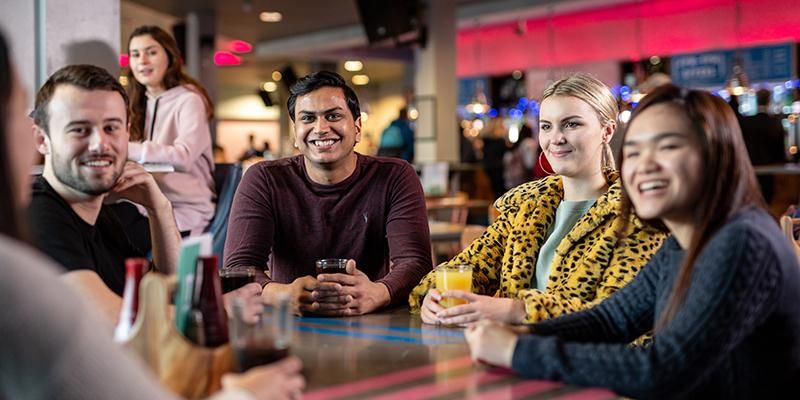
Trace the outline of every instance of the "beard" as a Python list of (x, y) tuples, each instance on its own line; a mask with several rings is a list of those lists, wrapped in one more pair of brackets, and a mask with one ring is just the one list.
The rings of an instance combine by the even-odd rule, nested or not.
[(56, 178), (63, 184), (78, 192), (93, 196), (98, 196), (107, 193), (113, 188), (122, 172), (123, 166), (115, 159), (112, 164), (113, 172), (110, 178), (90, 178), (81, 174), (79, 170), (80, 166), (75, 164), (80, 163), (80, 158), (73, 163), (66, 160), (61, 160), (58, 153), (53, 153), (53, 171)]

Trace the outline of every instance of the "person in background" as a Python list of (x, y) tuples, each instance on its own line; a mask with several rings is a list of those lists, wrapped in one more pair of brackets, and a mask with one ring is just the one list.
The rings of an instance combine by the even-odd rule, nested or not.
[[(155, 175), (156, 182), (173, 206), (177, 225), (183, 236), (200, 234), (205, 231), (215, 212), (212, 143), (208, 122), (213, 118), (213, 103), (203, 86), (183, 71), (181, 56), (176, 42), (167, 32), (156, 26), (140, 26), (129, 35), (128, 52), (130, 63), (128, 70), (131, 119), (131, 143), (128, 147), (128, 159), (140, 163), (164, 163), (174, 165), (175, 172)], [(147, 214), (141, 206), (137, 211), (121, 205), (115, 208), (133, 238), (147, 238)], [(147, 251), (147, 240), (135, 242)]]
[[(233, 202), (225, 248), (225, 267), (250, 266), (269, 271), (269, 279), (262, 296), (269, 304), (283, 293), (289, 294), (297, 311), (336, 316), (360, 315), (405, 302), (409, 292), (431, 268), (430, 238), (424, 196), (419, 178), (411, 165), (401, 160), (360, 155), (353, 150), (361, 137), (360, 107), (357, 96), (340, 75), (322, 70), (302, 78), (291, 89), (287, 107), (294, 124), (294, 143), (302, 155), (256, 164), (248, 170), (238, 188)], [(315, 260), (327, 258), (348, 259), (346, 273), (316, 275)]]
[(379, 156), (400, 158), (410, 163), (414, 163), (415, 145), (415, 136), (408, 117), (408, 108), (405, 107), (400, 109), (397, 119), (393, 120), (387, 128), (382, 133), (378, 153)]
[(226, 163), (227, 161), (224, 147), (218, 144), (214, 144), (213, 147), (213, 153), (215, 165), (216, 164)]
[[(530, 334), (519, 335), (505, 325), (484, 320), (465, 331), (473, 359), (510, 368), (528, 378), (558, 380), (575, 385), (608, 387), (623, 396), (637, 398), (701, 398), (738, 399), (786, 397), (786, 389), (794, 386), (800, 373), (800, 270), (793, 249), (764, 208), (734, 113), (723, 100), (707, 92), (687, 90), (667, 85), (647, 95), (637, 107), (624, 138), (622, 173), (626, 196), (626, 210), (633, 209), (640, 218), (662, 222), (673, 234), (632, 282), (594, 308), (529, 326)], [(627, 342), (654, 328), (652, 345), (633, 349)]]
[[(58, 278), (58, 268), (26, 243), (28, 227), (24, 218), (26, 205), (30, 200), (31, 170), (35, 146), (30, 130), (31, 124), (25, 113), (26, 96), (24, 89), (12, 65), (4, 37), (0, 33), (0, 190), (7, 195), (0, 196), (0, 263), (4, 276), (0, 283), (0, 305), (4, 309), (0, 327), (4, 345), (0, 347), (0, 399), (62, 399), (66, 400), (121, 399), (173, 399), (177, 397), (158, 384), (143, 363), (118, 347), (101, 328), (105, 322), (97, 309), (86, 303), (74, 290)], [(296, 399), (304, 386), (300, 362), (295, 356), (269, 366), (254, 368), (244, 374), (228, 374), (223, 379), (223, 390), (212, 399)]]
[(251, 132), (248, 136), (248, 148), (242, 154), (239, 158), (239, 162), (244, 162), (254, 158), (262, 158), (263, 152), (255, 148), (255, 134)]
[(504, 179), (505, 189), (508, 190), (527, 182), (533, 180), (533, 174), (534, 166), (537, 160), (539, 144), (533, 136), (533, 131), (527, 124), (523, 123), (519, 130), (519, 134), (516, 141), (509, 146), (503, 157), (504, 171)]
[(506, 191), (504, 179), (504, 155), (506, 151), (506, 140), (508, 131), (502, 117), (495, 117), (487, 124), (487, 128), (482, 137), (482, 154), (481, 161), (484, 169), (489, 179), (495, 199), (503, 195)]
[(263, 150), (261, 151), (263, 159), (269, 161), (275, 160), (278, 158), (271, 150), (270, 144), (269, 141), (264, 141), (263, 146)]
[[(431, 324), (467, 324), (484, 318), (515, 323), (532, 323), (594, 306), (628, 283), (654, 254), (664, 239), (664, 234), (633, 216), (624, 215), (621, 206), (621, 183), (610, 157), (607, 143), (616, 130), (617, 102), (605, 84), (586, 74), (576, 74), (555, 82), (545, 90), (541, 103), (539, 138), (545, 155), (550, 160), (556, 175), (516, 187), (494, 203), (500, 215), (484, 234), (446, 264), (453, 265), (465, 264), (473, 266), (473, 293), (458, 291), (439, 292), (435, 287), (435, 273), (429, 273), (413, 291), (409, 299), (412, 312), (421, 313), (423, 322)], [(464, 299), (469, 303), (444, 309), (439, 303), (443, 296)]]
[[(761, 88), (756, 92), (757, 112), (754, 116), (742, 117), (740, 121), (742, 134), (751, 162), (753, 166), (776, 164), (782, 164), (786, 162), (785, 132), (780, 117), (770, 115), (769, 110), (771, 99), (771, 91)], [(766, 202), (770, 203), (773, 197), (775, 189), (774, 176), (766, 175), (758, 175), (758, 182)]]

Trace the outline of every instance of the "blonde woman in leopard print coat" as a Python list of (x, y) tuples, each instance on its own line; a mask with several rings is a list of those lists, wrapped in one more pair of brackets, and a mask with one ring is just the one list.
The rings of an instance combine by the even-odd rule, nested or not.
[[(421, 314), (423, 322), (435, 324), (465, 324), (485, 318), (514, 323), (531, 323), (587, 308), (602, 301), (631, 280), (658, 249), (665, 238), (665, 234), (632, 216), (626, 220), (622, 215), (621, 204), (622, 189), (618, 173), (614, 171), (608, 143), (616, 128), (617, 102), (605, 84), (586, 74), (577, 74), (555, 82), (545, 90), (541, 104), (540, 123), (540, 142), (555, 175), (516, 187), (497, 200), (495, 206), (501, 214), (484, 234), (447, 264), (473, 266), (473, 292), (451, 291), (440, 293), (435, 289), (435, 272), (429, 273), (412, 292), (409, 299), (412, 312)], [(444, 308), (439, 302), (443, 296), (467, 300), (467, 304)]]

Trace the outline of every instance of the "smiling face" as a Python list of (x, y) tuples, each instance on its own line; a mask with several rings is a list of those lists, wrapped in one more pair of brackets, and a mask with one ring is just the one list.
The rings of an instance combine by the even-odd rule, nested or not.
[(127, 156), (128, 132), (125, 102), (119, 92), (104, 90), (86, 90), (73, 85), (63, 84), (56, 88), (48, 106), (49, 121), (47, 133), (39, 126), (36, 130), (37, 144), (40, 152), (45, 155), (45, 176), (50, 184), (60, 193), (66, 192), (78, 195), (96, 196), (108, 192), (115, 184), (123, 169)]
[(355, 119), (348, 108), (342, 89), (333, 87), (322, 87), (318, 89), (298, 97), (295, 106), (295, 144), (305, 157), (307, 167), (328, 171), (345, 167), (348, 162), (355, 162), (354, 146), (361, 140), (361, 118)]
[(622, 176), (624, 185), (638, 216), (644, 219), (662, 219), (666, 224), (671, 221), (684, 222), (692, 218), (693, 210), (702, 189), (702, 156), (699, 143), (688, 116), (676, 104), (664, 103), (655, 105), (641, 112), (629, 125), (623, 146)]
[(154, 93), (158, 93), (164, 90), (163, 80), (169, 65), (169, 59), (164, 47), (149, 34), (134, 37), (130, 40), (129, 47), (129, 56), (130, 68), (136, 80), (147, 88), (148, 92)]
[(574, 178), (586, 178), (599, 174), (601, 170), (601, 159), (603, 142), (609, 140), (614, 131), (614, 125), (602, 125), (594, 109), (587, 103), (579, 98), (559, 95), (545, 98), (541, 104), (540, 120), (539, 124), (540, 128), (539, 134), (542, 148), (554, 172), (559, 175)]

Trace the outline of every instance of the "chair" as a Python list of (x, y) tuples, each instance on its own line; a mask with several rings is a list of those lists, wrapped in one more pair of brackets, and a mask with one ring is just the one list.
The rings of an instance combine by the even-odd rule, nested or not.
[(428, 211), (428, 215), (429, 219), (448, 222), (454, 224), (465, 225), (469, 214), (469, 197), (467, 193), (459, 192), (453, 196), (443, 197), (430, 197), (426, 198), (426, 207)]
[(215, 213), (206, 231), (211, 233), (213, 238), (212, 247), (214, 252), (219, 258), (220, 268), (222, 263), (224, 255), (224, 247), (227, 233), (228, 219), (235, 193), (242, 176), (242, 166), (239, 164), (233, 164), (226, 163), (222, 164), (216, 164), (214, 174), (215, 188), (217, 195), (217, 200)]
[(800, 220), (794, 219), (788, 216), (782, 216), (780, 219), (780, 225), (782, 230), (784, 234), (790, 242), (792, 247), (795, 251), (798, 261), (800, 261), (800, 245), (797, 240), (795, 240), (793, 232), (793, 225), (796, 223), (800, 223)]

